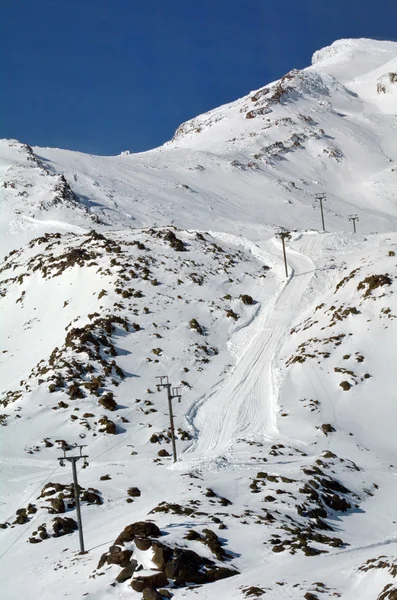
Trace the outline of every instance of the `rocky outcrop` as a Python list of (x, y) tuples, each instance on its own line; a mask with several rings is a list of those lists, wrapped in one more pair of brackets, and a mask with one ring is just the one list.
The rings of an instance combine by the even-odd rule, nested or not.
[[(120, 534), (107, 553), (103, 554), (96, 569), (101, 569), (105, 565), (117, 565), (124, 567), (115, 578), (119, 584), (131, 579), (130, 585), (135, 591), (143, 593), (143, 598), (160, 598), (167, 597), (162, 590), (161, 594), (156, 590), (167, 586), (171, 581), (180, 588), (192, 584), (202, 585), (235, 575), (239, 572), (233, 568), (220, 566), (210, 559), (202, 556), (190, 549), (165, 544), (158, 539), (161, 535), (161, 531), (154, 523), (146, 521), (129, 524)], [(222, 547), (222, 543), (214, 532), (204, 528), (202, 537), (199, 533), (197, 539), (208, 546), (218, 560), (225, 560), (230, 558)], [(145, 561), (145, 565), (139, 564), (139, 553), (134, 555), (135, 549), (148, 553)], [(152, 562), (152, 569), (147, 569), (147, 562)]]

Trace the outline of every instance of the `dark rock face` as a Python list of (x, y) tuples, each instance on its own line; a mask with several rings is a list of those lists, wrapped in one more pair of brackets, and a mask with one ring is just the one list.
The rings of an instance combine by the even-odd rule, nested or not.
[(102, 505), (103, 501), (99, 495), (98, 491), (96, 489), (95, 491), (91, 488), (87, 489), (89, 490), (84, 490), (79, 498), (83, 501), (85, 501), (90, 504)]
[(162, 600), (164, 595), (160, 593), (156, 590), (151, 589), (146, 587), (143, 591), (143, 595), (142, 596), (143, 600)]
[(172, 560), (173, 554), (172, 549), (158, 542), (153, 542), (152, 546), (153, 550), (153, 555), (152, 560), (159, 570), (164, 570), (166, 564)]
[(139, 550), (145, 551), (152, 547), (152, 541), (149, 539), (145, 538), (141, 538), (135, 537), (134, 542), (136, 546)]
[[(153, 523), (145, 520), (128, 525), (118, 537), (114, 545), (110, 547), (108, 552), (102, 555), (97, 568), (101, 569), (105, 564), (115, 564), (123, 567), (116, 578), (117, 583), (122, 583), (132, 578), (130, 585), (134, 591), (143, 592), (143, 598), (149, 600), (159, 600), (172, 597), (167, 590), (156, 591), (160, 588), (168, 585), (169, 579), (173, 580), (176, 586), (185, 586), (189, 584), (196, 584), (201, 585), (236, 575), (239, 572), (231, 568), (217, 566), (214, 561), (200, 555), (189, 549), (168, 546), (154, 538), (161, 537), (161, 530)], [(134, 542), (138, 550), (145, 551), (151, 548), (153, 552), (152, 559), (153, 565), (159, 570), (148, 573), (141, 572), (137, 560), (133, 560), (133, 550), (123, 548), (124, 543)], [(202, 534), (197, 533), (194, 538), (207, 545), (219, 560), (225, 560), (229, 557), (222, 546), (222, 542), (212, 530), (204, 529)]]
[(167, 450), (163, 449), (158, 452), (158, 456), (163, 457), (169, 457), (170, 455), (170, 454)]
[(131, 578), (137, 566), (137, 561), (135, 560), (131, 560), (130, 564), (123, 568), (117, 576), (116, 579), (117, 582), (122, 583), (127, 580)]
[(115, 544), (121, 544), (133, 541), (136, 536), (143, 537), (160, 537), (161, 533), (160, 529), (153, 523), (146, 521), (137, 522), (127, 526), (119, 536), (115, 542)]
[(130, 565), (130, 559), (132, 555), (132, 551), (130, 550), (122, 550), (122, 551), (115, 553), (110, 553), (107, 557), (107, 563), (110, 564), (115, 564), (119, 565), (123, 567), (126, 567)]
[(251, 305), (254, 304), (254, 300), (253, 299), (250, 295), (244, 294), (245, 295), (241, 295), (240, 298), (243, 303), (247, 305)]
[(65, 505), (63, 499), (57, 498), (51, 498), (50, 501), (52, 509), (49, 509), (49, 512), (54, 514), (55, 513), (59, 514), (60, 513), (64, 513), (65, 511)]
[(142, 592), (148, 588), (152, 590), (156, 590), (160, 587), (168, 585), (168, 580), (166, 576), (161, 570), (150, 575), (144, 576), (138, 576), (131, 581), (131, 586), (135, 591)]
[(117, 429), (116, 424), (105, 416), (103, 416), (98, 422), (102, 427), (97, 431), (107, 433), (111, 435), (116, 435), (117, 433)]
[(225, 551), (222, 547), (221, 543), (218, 537), (212, 530), (208, 529), (204, 529), (203, 532), (205, 534), (205, 538), (203, 541), (209, 548), (214, 555), (215, 555), (218, 560), (224, 560), (227, 556)]
[(323, 424), (322, 426), (321, 424), (321, 429), (325, 435), (329, 435), (328, 434), (336, 431), (334, 427), (330, 424)]
[(117, 408), (117, 404), (113, 397), (113, 396), (112, 392), (107, 392), (109, 393), (105, 394), (99, 398), (98, 403), (101, 405), (105, 408), (111, 411), (115, 411)]
[(165, 565), (165, 573), (169, 578), (174, 579), (177, 585), (184, 585), (188, 583), (204, 584), (208, 581), (206, 573), (202, 572), (202, 566), (211, 566), (215, 563), (207, 559), (200, 556), (193, 551), (179, 548), (175, 548), (173, 551), (173, 559)]
[(207, 571), (207, 575), (208, 581), (209, 582), (217, 581), (223, 579), (237, 575), (240, 573), (236, 570), (230, 568), (222, 567), (217, 567), (217, 568)]
[(54, 537), (59, 537), (63, 535), (66, 535), (73, 532), (78, 529), (77, 523), (74, 519), (66, 517), (62, 518), (60, 517), (55, 518), (53, 523)]

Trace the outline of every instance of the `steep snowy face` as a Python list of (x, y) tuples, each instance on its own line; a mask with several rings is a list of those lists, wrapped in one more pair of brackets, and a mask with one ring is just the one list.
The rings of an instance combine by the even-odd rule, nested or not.
[(317, 70), (331, 74), (369, 104), (364, 107), (365, 112), (378, 112), (388, 113), (395, 116), (397, 112), (397, 42), (379, 41), (364, 39), (343, 39), (335, 42), (330, 46), (318, 51), (313, 55), (312, 64)]
[(372, 39), (360, 38), (362, 39), (341, 39), (336, 41), (332, 44), (317, 51), (313, 55), (312, 60), (312, 64), (318, 68), (337, 73), (339, 80), (343, 80), (343, 71), (345, 71), (345, 77), (349, 80), (353, 72), (358, 76), (365, 74), (385, 64), (396, 57), (397, 53), (397, 42), (372, 40)]
[[(204, 143), (215, 145), (221, 142), (236, 142), (238, 138), (226, 139), (231, 132), (247, 137), (246, 143), (248, 147), (253, 144), (248, 138), (262, 136), (265, 140), (268, 135), (265, 131), (280, 124), (294, 125), (293, 118), (282, 115), (293, 114), (302, 103), (315, 106), (319, 102), (328, 100), (332, 94), (349, 96), (349, 92), (335, 79), (326, 73), (322, 74), (310, 68), (301, 71), (293, 70), (286, 74), (281, 79), (262, 88), (237, 101), (219, 108), (197, 117), (181, 125), (177, 130), (172, 141), (176, 146), (184, 142), (194, 147), (196, 140), (199, 147), (204, 147)], [(200, 141), (196, 134), (205, 134), (200, 136)], [(279, 117), (280, 121), (275, 120), (274, 117)], [(256, 122), (251, 121), (258, 118)]]
[[(181, 125), (174, 135), (173, 142), (178, 144), (187, 136), (190, 143), (194, 146), (195, 134), (201, 134), (210, 129), (212, 134), (204, 137), (206, 142), (215, 141), (233, 125), (236, 132), (240, 129), (248, 136), (253, 134), (245, 120), (265, 115), (282, 113), (284, 107), (284, 112), (294, 113), (299, 100), (303, 100), (313, 112), (317, 109), (316, 103), (322, 100), (339, 107), (344, 101), (354, 111), (360, 112), (362, 105), (360, 101), (352, 103), (350, 96), (357, 96), (349, 91), (349, 84), (358, 81), (366, 82), (368, 78), (383, 71), (385, 75), (395, 70), (397, 58), (397, 42), (380, 42), (364, 39), (339, 40), (330, 46), (313, 53), (312, 66), (301, 71), (293, 70), (277, 81), (248, 95), (240, 100), (208, 112)], [(390, 83), (395, 80), (391, 76)], [(252, 129), (258, 133), (257, 127)], [(265, 121), (270, 122), (268, 117)]]

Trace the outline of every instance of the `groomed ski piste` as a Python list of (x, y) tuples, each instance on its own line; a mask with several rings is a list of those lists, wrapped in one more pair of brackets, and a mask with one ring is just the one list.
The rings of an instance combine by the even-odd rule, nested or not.
[[(395, 376), (397, 305), (397, 233), (395, 116), (397, 43), (368, 40), (341, 40), (315, 54), (312, 66), (182, 125), (168, 144), (146, 154), (96, 157), (55, 149), (33, 148), (11, 139), (0, 142), (3, 196), (1, 229), (5, 258), (0, 271), (0, 316), (3, 346), (0, 356), (2, 442), (0, 464), (3, 487), (0, 501), (2, 594), (6, 600), (84, 598), (89, 600), (155, 598), (307, 600), (395, 600), (397, 557), (397, 412)], [(86, 553), (80, 556), (70, 469), (57, 464), (64, 448), (73, 453), (73, 444), (83, 444), (90, 466), (78, 469)], [(178, 460), (173, 462), (166, 391), (156, 391), (157, 376), (166, 376), (182, 393), (173, 402)], [(128, 537), (126, 527), (141, 522), (160, 528)], [(317, 193), (325, 192), (326, 232), (322, 232)], [(290, 232), (285, 241), (288, 271), (286, 276), (279, 232)], [(151, 577), (158, 577), (157, 591), (143, 592)], [(350, 213), (359, 213), (358, 232), (353, 234)]]
[[(278, 411), (280, 386), (277, 376), (276, 365), (280, 348), (294, 320), (299, 314), (305, 291), (315, 272), (315, 265), (309, 256), (295, 250), (288, 250), (288, 264), (289, 276), (283, 282), (284, 261), (280, 252), (281, 242), (274, 238), (267, 242), (255, 245), (256, 255), (264, 259), (265, 264), (273, 263), (281, 280), (279, 289), (269, 302), (264, 306), (255, 320), (240, 338), (240, 349), (232, 339), (229, 344), (233, 346), (238, 358), (236, 367), (225, 383), (217, 384), (215, 390), (201, 400), (187, 416), (196, 429), (198, 438), (191, 448), (191, 454), (198, 462), (206, 460), (213, 455), (217, 458), (227, 452), (232, 443), (247, 436), (265, 436), (268, 440), (279, 438), (279, 432), (276, 415)], [(302, 250), (313, 254), (313, 250), (320, 247), (316, 233), (306, 234)], [(230, 236), (217, 234), (219, 239), (230, 242), (235, 240)], [(260, 303), (260, 289), (256, 297)], [(252, 252), (252, 243), (246, 242)]]

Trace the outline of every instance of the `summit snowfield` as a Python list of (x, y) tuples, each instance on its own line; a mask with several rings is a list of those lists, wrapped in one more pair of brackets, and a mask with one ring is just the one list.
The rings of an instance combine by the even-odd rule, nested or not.
[[(397, 596), (397, 427), (396, 361), (397, 295), (397, 42), (342, 39), (314, 54), (311, 67), (294, 71), (234, 102), (183, 123), (166, 145), (145, 153), (103, 157), (57, 149), (39, 148), (14, 140), (0, 140), (1, 236), (0, 296), (1, 352), (0, 420), (2, 428), (0, 523), (2, 596), (7, 600), (79, 598), (216, 599), (396, 600)], [(80, 554), (70, 467), (62, 468), (57, 459), (82, 443), (90, 465), (77, 464), (87, 554)], [(178, 461), (173, 463), (166, 389), (157, 390), (158, 376), (168, 376), (172, 387)], [(286, 276), (279, 229), (288, 231)], [(317, 193), (325, 193), (323, 233)], [(356, 235), (352, 231), (351, 214), (359, 215)]]

